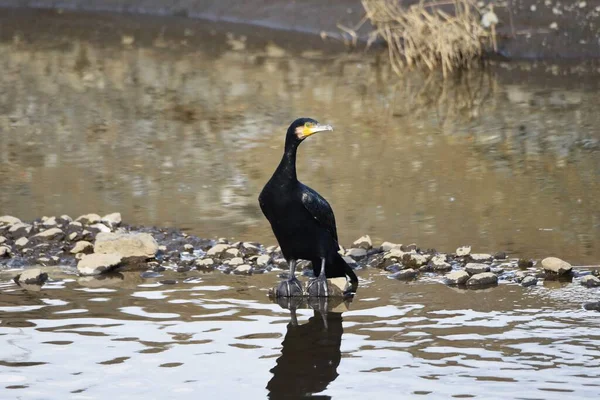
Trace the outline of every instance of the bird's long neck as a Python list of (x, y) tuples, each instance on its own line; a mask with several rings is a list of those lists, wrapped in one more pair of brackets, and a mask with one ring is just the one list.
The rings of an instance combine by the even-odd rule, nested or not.
[(296, 167), (296, 157), (298, 145), (299, 143), (286, 140), (285, 148), (283, 156), (279, 165), (274, 173), (274, 177), (283, 182), (297, 182)]

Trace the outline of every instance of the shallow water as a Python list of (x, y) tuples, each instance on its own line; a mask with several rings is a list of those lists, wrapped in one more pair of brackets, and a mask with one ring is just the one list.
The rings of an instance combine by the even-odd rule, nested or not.
[[(2, 316), (0, 327), (0, 393), (2, 398), (38, 399), (43, 398), (197, 398), (209, 392), (211, 397), (236, 398), (243, 392), (245, 398), (295, 398), (318, 393), (328, 398), (369, 398), (426, 395), (431, 398), (461, 397), (539, 399), (595, 398), (600, 394), (600, 322), (597, 312), (583, 310), (579, 302), (599, 295), (575, 284), (562, 284), (562, 290), (541, 286), (530, 289), (508, 284), (482, 291), (451, 289), (436, 282), (402, 285), (377, 271), (360, 271), (361, 289), (351, 304), (337, 306), (324, 317), (307, 307), (297, 310), (298, 327), (290, 325), (290, 311), (268, 301), (265, 290), (277, 279), (274, 273), (249, 277), (191, 272), (186, 275), (166, 272), (164, 277), (142, 280), (137, 273), (118, 274), (103, 280), (68, 276), (47, 285), (39, 292), (24, 291), (11, 283), (1, 284), (0, 305)], [(176, 284), (161, 284), (165, 279), (176, 279)]]

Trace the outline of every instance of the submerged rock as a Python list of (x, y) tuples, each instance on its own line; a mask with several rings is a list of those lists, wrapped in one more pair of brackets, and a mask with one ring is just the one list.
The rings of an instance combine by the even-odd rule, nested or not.
[(86, 255), (81, 259), (77, 265), (78, 272), (82, 275), (98, 275), (109, 271), (119, 266), (122, 260), (122, 255), (113, 253), (111, 254), (98, 254), (94, 254)]
[(459, 270), (461, 271), (454, 271), (448, 274), (444, 277), (444, 280), (447, 285), (460, 285), (464, 284), (469, 280), (470, 276), (466, 271), (465, 271)]
[(517, 264), (518, 268), (523, 269), (527, 269), (533, 267), (533, 261), (531, 260), (523, 259), (519, 259)]
[(18, 285), (25, 284), (29, 284), (42, 285), (46, 282), (48, 278), (48, 273), (44, 272), (39, 268), (32, 268), (25, 270), (14, 278), (15, 283), (20, 284)]
[(562, 275), (569, 274), (572, 270), (572, 266), (567, 262), (555, 257), (546, 257), (541, 262), (542, 268), (547, 272), (553, 273), (558, 275)]
[(465, 267), (465, 271), (469, 273), (470, 275), (474, 275), (483, 273), (491, 271), (490, 270), (490, 266), (486, 264), (476, 263), (467, 263)]
[(96, 237), (96, 241), (94, 247), (94, 252), (97, 253), (107, 254), (111, 253), (120, 255), (122, 258), (135, 257), (151, 258), (155, 256), (158, 251), (158, 244), (151, 234), (147, 233), (108, 233), (100, 232)]
[(582, 277), (580, 281), (581, 285), (582, 285), (589, 288), (593, 287), (597, 287), (600, 286), (600, 280), (598, 277), (591, 275), (587, 275), (583, 277)]
[(491, 285), (497, 284), (499, 278), (494, 273), (488, 272), (480, 273), (471, 276), (471, 277), (466, 283), (467, 286), (471, 287)]

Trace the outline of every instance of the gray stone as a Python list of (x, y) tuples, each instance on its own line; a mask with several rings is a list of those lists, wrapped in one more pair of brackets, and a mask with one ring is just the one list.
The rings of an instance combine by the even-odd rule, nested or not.
[(464, 284), (469, 280), (470, 276), (466, 271), (461, 270), (459, 271), (454, 271), (448, 274), (444, 277), (444, 280), (447, 285), (460, 285)]
[(87, 241), (78, 241), (73, 247), (70, 251), (71, 254), (84, 253), (89, 253), (93, 252), (94, 248), (93, 244)]
[(372, 247), (372, 241), (369, 235), (365, 235), (353, 242), (353, 246), (357, 248), (361, 248), (366, 250), (370, 250)]
[(472, 253), (474, 254), (470, 254), (469, 257), (472, 261), (479, 263), (490, 261), (493, 259), (492, 255), (488, 254), (478, 253)]
[(252, 270), (252, 268), (251, 266), (247, 264), (242, 264), (244, 265), (240, 265), (234, 269), (234, 274), (244, 275), (247, 274), (250, 274)]
[(90, 228), (93, 228), (98, 230), (98, 231), (106, 233), (111, 232), (111, 229), (104, 224), (102, 223), (98, 223), (90, 225)]
[(118, 212), (114, 212), (116, 213), (112, 213), (108, 214), (101, 218), (101, 222), (105, 223), (110, 226), (117, 226), (121, 224), (122, 220), (121, 214)]
[(529, 272), (527, 271), (517, 271), (515, 274), (514, 278), (517, 283), (521, 283), (528, 275), (529, 277)]
[(383, 242), (380, 248), (382, 251), (387, 252), (394, 249), (400, 250), (402, 245), (389, 242)]
[(155, 256), (158, 250), (158, 244), (151, 234), (147, 233), (108, 233), (100, 232), (96, 237), (94, 248), (94, 253), (110, 254), (108, 253), (119, 254), (122, 258), (135, 257), (151, 258)]
[(79, 216), (75, 221), (84, 224), (91, 225), (89, 224), (94, 224), (101, 221), (102, 218), (97, 214), (93, 213), (89, 213), (91, 214), (87, 214)]
[(80, 275), (97, 275), (111, 270), (117, 267), (122, 262), (122, 256), (116, 253), (100, 254), (93, 254), (86, 255), (78, 262), (77, 267)]
[(14, 224), (9, 228), (9, 232), (15, 237), (27, 235), (31, 232), (32, 226), (32, 225), (20, 222)]
[(230, 248), (230, 244), (216, 244), (206, 252), (208, 256), (217, 257), (221, 257), (221, 256), (224, 252)]
[(405, 269), (388, 276), (391, 278), (399, 280), (409, 280), (413, 279), (417, 276), (418, 272), (414, 269)]
[(240, 257), (235, 257), (230, 260), (229, 261), (229, 265), (234, 266), (236, 266), (244, 264), (244, 259)]
[(33, 268), (25, 270), (20, 274), (15, 277), (14, 280), (17, 284), (33, 284), (42, 285), (46, 282), (48, 278), (48, 273), (44, 272), (39, 268)]
[(265, 254), (260, 256), (256, 259), (256, 263), (258, 266), (265, 267), (270, 263), (271, 259), (271, 257), (270, 256)]
[(597, 287), (600, 286), (600, 280), (598, 277), (591, 275), (587, 275), (583, 277), (582, 277), (580, 281), (581, 285), (582, 285), (589, 288), (593, 287)]
[(494, 273), (488, 272), (480, 273), (471, 276), (466, 283), (467, 286), (472, 287), (490, 285), (497, 284), (499, 278)]
[(206, 259), (197, 260), (195, 261), (195, 265), (199, 267), (209, 267), (214, 265), (215, 263), (213, 259), (211, 258), (204, 258)]
[(532, 276), (526, 276), (526, 277), (522, 279), (521, 284), (524, 287), (534, 286), (537, 285), (538, 279)]
[(354, 259), (361, 259), (367, 256), (367, 251), (363, 248), (352, 248), (348, 250), (347, 250), (345, 255)]
[(12, 216), (6, 215), (2, 216), (0, 216), (0, 225), (13, 225), (19, 223), (21, 223), (21, 220), (18, 218)]
[(260, 250), (260, 248), (259, 247), (247, 242), (243, 242), (245, 243), (242, 243), (242, 247), (246, 256), (251, 256), (259, 254)]
[(470, 275), (474, 275), (490, 271), (490, 266), (486, 264), (474, 263), (467, 263), (465, 267), (465, 271), (469, 273)]
[(564, 275), (570, 273), (572, 270), (572, 266), (567, 262), (555, 257), (546, 257), (541, 262), (542, 268), (547, 272), (554, 273), (560, 275)]
[(64, 234), (62, 230), (58, 228), (51, 228), (44, 231), (40, 232), (32, 237), (33, 238), (41, 238), (51, 240), (56, 238)]
[(27, 245), (29, 241), (26, 237), (22, 237), (15, 241), (15, 245), (19, 247), (23, 247)]
[(456, 255), (460, 257), (463, 256), (469, 255), (471, 251), (471, 246), (462, 246), (456, 249)]

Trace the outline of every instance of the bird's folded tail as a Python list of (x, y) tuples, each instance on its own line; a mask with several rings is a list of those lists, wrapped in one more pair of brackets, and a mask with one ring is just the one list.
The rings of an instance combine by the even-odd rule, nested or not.
[(350, 282), (354, 285), (358, 283), (358, 279), (352, 268), (350, 267), (339, 253), (336, 253), (335, 260), (334, 258), (335, 269), (338, 270), (343, 270), (345, 275), (349, 278)]

